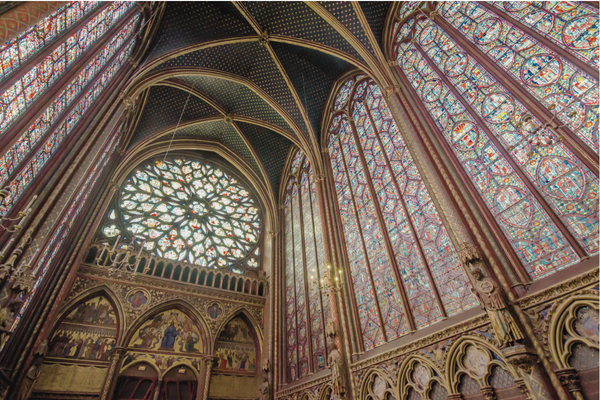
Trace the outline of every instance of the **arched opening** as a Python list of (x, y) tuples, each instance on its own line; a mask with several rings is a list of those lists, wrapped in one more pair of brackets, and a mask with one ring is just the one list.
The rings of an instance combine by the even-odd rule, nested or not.
[(130, 366), (120, 374), (115, 390), (113, 399), (118, 400), (151, 400), (158, 379), (158, 375), (155, 369), (150, 364), (142, 362)]
[(220, 288), (221, 282), (221, 274), (217, 274), (215, 279), (215, 283), (214, 283), (213, 287), (218, 288)]
[(197, 379), (191, 368), (184, 366), (180, 366), (173, 368), (164, 375), (159, 400), (195, 400), (197, 388)]
[(226, 289), (228, 288), (229, 280), (229, 276), (227, 275), (226, 274), (223, 278), (223, 282), (221, 287), (224, 289)]

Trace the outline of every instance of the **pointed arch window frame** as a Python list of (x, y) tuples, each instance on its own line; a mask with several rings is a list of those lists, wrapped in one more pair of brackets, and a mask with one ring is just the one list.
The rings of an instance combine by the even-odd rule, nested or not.
[[(374, 171), (370, 167), (374, 159), (367, 161), (365, 157), (365, 149), (360, 140), (356, 125), (357, 121), (354, 115), (354, 108), (358, 101), (366, 101), (366, 94), (362, 92), (357, 101), (355, 93), (362, 83), (367, 82), (366, 87), (377, 87), (376, 83), (369, 77), (355, 73), (352, 77), (341, 78), (339, 86), (334, 92), (333, 107), (326, 122), (327, 131), (325, 141), (329, 149), (326, 162), (332, 166), (337, 163), (343, 167), (334, 171), (328, 169), (331, 177), (332, 194), (339, 200), (334, 202), (337, 213), (343, 220), (346, 213), (352, 220), (340, 221), (340, 227), (345, 239), (342, 244), (344, 248), (343, 254), (346, 259), (346, 264), (350, 265), (351, 279), (348, 279), (353, 287), (359, 281), (361, 286), (367, 285), (360, 289), (354, 288), (349, 292), (362, 293), (360, 297), (367, 302), (359, 301), (355, 296), (351, 299), (357, 320), (362, 327), (362, 342), (367, 351), (390, 340), (447, 318), (446, 303), (441, 301), (438, 289), (439, 282), (431, 277), (431, 260), (425, 256), (421, 247), (423, 238), (416, 234), (411, 218), (406, 218), (407, 214), (413, 216), (408, 210), (404, 198), (406, 194), (399, 188), (397, 173), (392, 167), (388, 152), (382, 138), (383, 133), (379, 129), (372, 114), (373, 110), (365, 106), (374, 131), (373, 136), (386, 165), (399, 197), (405, 220), (400, 222), (410, 225), (413, 242), (421, 259), (423, 271), (430, 281), (430, 289), (441, 314), (439, 318), (428, 321), (425, 325), (417, 326), (411, 301), (415, 301), (418, 297), (408, 297), (407, 292), (407, 281), (399, 273), (396, 247), (390, 239), (390, 226), (384, 221), (388, 221), (390, 217), (384, 217), (381, 202), (381, 191), (377, 192), (373, 183), (378, 179), (373, 176)], [(351, 131), (350, 136), (356, 142), (351, 147), (357, 149), (359, 156), (356, 165), (360, 164), (366, 184), (366, 191), (372, 200), (371, 206), (375, 211), (375, 219), (379, 233), (374, 237), (383, 237), (384, 246), (382, 251), (386, 257), (393, 273), (385, 279), (394, 283), (392, 304), (398, 303), (402, 305), (402, 315), (406, 318), (404, 330), (391, 335), (387, 332), (392, 325), (383, 318), (381, 301), (388, 302), (387, 297), (392, 293), (384, 293), (374, 279), (372, 263), (363, 227), (370, 225), (361, 219), (361, 211), (356, 207), (365, 200), (358, 201), (355, 196), (356, 189), (350, 182), (356, 178), (349, 175), (348, 164), (339, 133), (342, 118), (346, 118)], [(356, 241), (348, 237), (348, 232), (343, 228), (349, 224), (359, 233), (359, 250), (361, 254), (357, 259), (354, 251), (350, 252), (348, 246), (354, 245)], [(380, 332), (370, 339), (365, 335), (365, 327), (371, 326), (375, 324)], [(336, 187), (340, 183), (335, 178), (341, 171), (345, 174), (345, 186)], [(457, 266), (462, 273), (467, 288), (471, 286), (462, 265), (458, 262)], [(340, 199), (349, 194), (350, 197), (344, 200), (346, 211), (342, 213)], [(370, 310), (363, 319), (359, 317), (359, 308)], [(405, 152), (414, 164), (411, 152), (406, 145), (402, 143)], [(340, 152), (341, 161), (333, 161), (336, 157), (334, 152)], [(463, 311), (478, 304), (477, 300), (459, 312)], [(397, 128), (393, 117), (390, 113), (388, 120)], [(417, 167), (418, 181), (424, 184)], [(340, 101), (339, 96), (343, 91), (345, 100)], [(351, 80), (355, 81), (347, 89), (347, 83)], [(369, 293), (368, 299), (364, 299), (364, 293)], [(373, 145), (368, 145), (369, 152), (373, 149)], [(438, 216), (435, 204), (431, 203)], [(380, 100), (386, 102), (381, 93)], [(384, 303), (384, 310), (389, 308)], [(369, 277), (365, 283), (364, 276)], [(439, 225), (445, 230), (443, 223)], [(374, 319), (373, 310), (377, 314)], [(385, 109), (390, 110), (386, 103)], [(391, 135), (386, 129), (385, 134)], [(336, 133), (332, 133), (332, 126)], [(403, 138), (398, 130), (399, 137)], [(337, 146), (331, 145), (338, 142)], [(423, 185), (424, 190), (429, 190)]]
[[(293, 149), (289, 155), (293, 155), (285, 176), (282, 196), (283, 200), (282, 223), (285, 268), (283, 280), (285, 289), (283, 293), (284, 301), (284, 330), (287, 336), (284, 345), (287, 358), (285, 364), (285, 378), (289, 383), (325, 368), (328, 352), (325, 334), (326, 315), (330, 312), (328, 295), (319, 291), (318, 284), (325, 273), (324, 254), (319, 249), (319, 243), (324, 244), (322, 229), (322, 224), (316, 190), (314, 171), (308, 159), (301, 150)], [(299, 328), (305, 325), (305, 352), (309, 355), (301, 358), (299, 354)], [(299, 314), (297, 301), (299, 287), (304, 298), (304, 310)], [(307, 375), (301, 375), (300, 365), (303, 358), (306, 358)], [(308, 254), (312, 249), (317, 265), (309, 270), (308, 263), (313, 256)], [(300, 264), (295, 254), (298, 250), (302, 253)], [(294, 345), (290, 346), (289, 337), (294, 334)], [(305, 194), (308, 194), (308, 204), (310, 210), (303, 209), (307, 206)], [(312, 236), (307, 234), (307, 229), (312, 229)], [(299, 232), (300, 240), (295, 238)], [(305, 185), (302, 181), (306, 175)], [(294, 212), (298, 210), (297, 219)], [(311, 216), (309, 224), (307, 216)]]

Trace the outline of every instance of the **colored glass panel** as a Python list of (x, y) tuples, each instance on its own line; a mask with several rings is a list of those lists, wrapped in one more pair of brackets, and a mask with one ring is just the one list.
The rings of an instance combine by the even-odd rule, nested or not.
[[(580, 261), (578, 256), (525, 184), (515, 172), (513, 168), (489, 137), (450, 89), (446, 86), (412, 43), (404, 43), (397, 47), (397, 59), (404, 74), (421, 100), (453, 152), (478, 191), (526, 269), (533, 278), (540, 277), (557, 268), (562, 268)], [(439, 93), (424, 100), (428, 92), (423, 91), (431, 81), (439, 82)], [(523, 145), (523, 132), (507, 133), (507, 139), (514, 138)], [(478, 93), (475, 88), (471, 92)]]
[(328, 146), (343, 231), (349, 264), (364, 344), (367, 350), (374, 348), (386, 342), (383, 335), (375, 292), (371, 281), (369, 267), (364, 248), (363, 240), (356, 217), (356, 211), (339, 140), (337, 136), (341, 123), (341, 116), (337, 115), (331, 123), (328, 142)]
[(291, 198), (291, 188), (295, 180), (290, 180), (285, 200), (285, 207), (284, 212), (285, 216), (286, 270), (286, 325), (287, 339), (286, 343), (287, 353), (287, 367), (288, 379), (291, 381), (298, 379), (297, 368), (298, 364), (297, 349), (296, 324), (296, 314), (294, 260), (294, 245), (292, 219)]
[[(120, 48), (131, 35), (139, 19), (139, 15), (135, 15), (128, 23), (104, 48), (68, 86), (63, 92), (59, 94), (53, 102), (35, 121), (29, 128), (17, 141), (0, 159), (0, 185), (4, 184), (10, 175), (19, 165), (57, 120), (62, 116), (64, 111), (77, 96), (81, 94), (89, 83), (95, 78), (97, 74)], [(95, 87), (96, 91), (102, 88)]]
[(394, 263), (386, 250), (383, 233), (378, 220), (373, 199), (369, 189), (366, 175), (360, 157), (359, 150), (354, 139), (351, 126), (347, 119), (343, 118), (340, 123), (339, 138), (358, 217), (378, 301), (388, 340), (392, 340), (407, 333), (408, 329), (404, 311), (401, 306), (400, 297), (392, 270)]
[(304, 262), (301, 212), (300, 200), (296, 183), (292, 188), (291, 198), (292, 202), (293, 218), (294, 259), (296, 300), (297, 335), (298, 345), (298, 377), (301, 378), (308, 376), (309, 351), (308, 340), (309, 331), (307, 323), (308, 319), (307, 304), (307, 295), (305, 291), (305, 277)]
[(600, 66), (598, 44), (598, 8), (586, 3), (573, 1), (549, 2), (539, 2), (535, 1), (517, 2), (507, 1), (501, 2), (493, 1), (488, 3), (499, 9), (553, 42), (596, 69)]
[(35, 155), (21, 170), (17, 176), (9, 185), (10, 195), (3, 199), (0, 205), (0, 215), (5, 215), (12, 207), (42, 168), (56, 151), (67, 135), (71, 133), (74, 127), (81, 119), (90, 106), (125, 62), (130, 54), (135, 42), (133, 41), (126, 45), (120, 53), (103, 73), (96, 81), (93, 86), (79, 102), (75, 108), (68, 114), (66, 119), (61, 123), (47, 139), (44, 144)]
[(44, 92), (95, 42), (103, 36), (129, 8), (133, 6), (134, 2), (114, 2), (95, 17), (84, 27), (65, 41), (50, 54), (18, 80), (14, 85), (0, 96), (0, 134), (4, 134), (9, 126)]
[(159, 257), (211, 268), (230, 267), (241, 263), (257, 246), (260, 236), (261, 222), (256, 203), (250, 193), (236, 179), (219, 169), (199, 161), (182, 158), (171, 158), (154, 161), (138, 168), (124, 183), (117, 211), (124, 235), (143, 240), (145, 250)]
[[(377, 135), (362, 99), (355, 96), (352, 106), (352, 115), (355, 122), (357, 133), (375, 191), (375, 196), (382, 214), (393, 249), (398, 269), (401, 273), (404, 287), (417, 328), (422, 328), (440, 320), (442, 316), (440, 308), (425, 270), (424, 262), (414, 237), (404, 209), (405, 205), (396, 185), (391, 169), (381, 148)], [(358, 85), (366, 87), (369, 81), (363, 81)], [(379, 107), (380, 99), (374, 107)]]
[(73, 224), (84, 205), (96, 182), (114, 151), (118, 144), (120, 135), (118, 130), (112, 137), (101, 156), (88, 175), (86, 180), (79, 190), (78, 193), (49, 241), (40, 257), (36, 263), (34, 273), (37, 277), (36, 281), (32, 289), (26, 296), (23, 304), (10, 329), (11, 333), (16, 328), (34, 296), (39, 288), (54, 259), (68, 235)]
[[(424, 269), (428, 267), (447, 315), (454, 315), (479, 304), (471, 291), (471, 286), (452, 243), (409, 151), (381, 91), (371, 79), (366, 87), (366, 95), (355, 103), (353, 115), (363, 151), (366, 158), (382, 212), (386, 221), (389, 236), (392, 241), (406, 290), (418, 327), (425, 326), (440, 319), (430, 282)], [(425, 258), (424, 261), (417, 249), (417, 245), (406, 218), (407, 213)], [(419, 314), (415, 310), (422, 310), (420, 315), (426, 315), (427, 324), (420, 324)], [(427, 303), (432, 304), (431, 308), (426, 307)]]
[(101, 3), (97, 1), (84, 2), (71, 2), (52, 13), (18, 36), (7, 42), (0, 47), (0, 81), (1, 81), (40, 50), (51, 43), (56, 37), (81, 19), (97, 7)]
[[(517, 100), (490, 74), (469, 55), (462, 50), (448, 35), (435, 24), (420, 21), (415, 32), (423, 49), (440, 70), (455, 64), (452, 57), (461, 56), (466, 67), (459, 73), (446, 76), (470, 107), (482, 120), (491, 133), (498, 139), (498, 143), (508, 151), (514, 163), (534, 186), (586, 252), (590, 255), (598, 253), (598, 225), (595, 219), (598, 212), (598, 178), (561, 142), (546, 143), (532, 152), (530, 136), (542, 123), (534, 117), (519, 127), (518, 122), (529, 113), (525, 106)], [(427, 85), (434, 81), (426, 81), (423, 90), (428, 90)], [(541, 132), (551, 136), (550, 132), (541, 129)], [(442, 84), (437, 80), (436, 85)]]
[(303, 158), (303, 152), (300, 150), (298, 150), (292, 161), (291, 167), (291, 171), (292, 173), (296, 173), (297, 172), (301, 162)]
[[(441, 15), (465, 37), (474, 44), (513, 78), (554, 115), (598, 154), (599, 148), (599, 138), (598, 116), (599, 110), (598, 79), (586, 73), (507, 21), (499, 17), (476, 2), (462, 3), (459, 8), (445, 1), (441, 8)], [(439, 28), (435, 29), (424, 27), (431, 34), (437, 33), (438, 37), (436, 41), (440, 46), (453, 47), (457, 45)], [(589, 35), (588, 40), (595, 35), (595, 57), (598, 55), (597, 35), (598, 16), (596, 11), (593, 26), (587, 26), (587, 31), (578, 35)], [(593, 8), (590, 6), (573, 4), (564, 7), (571, 9), (570, 13)], [(459, 60), (449, 59), (445, 69), (454, 67)], [(543, 13), (554, 18), (565, 13), (555, 14), (539, 10), (539, 13)], [(585, 24), (577, 28), (583, 30)], [(452, 53), (452, 49), (445, 50)], [(542, 2), (539, 7), (544, 7)]]
[(322, 313), (323, 313), (321, 295), (317, 282), (320, 274), (317, 274), (317, 270), (320, 265), (318, 261), (318, 251), (316, 245), (316, 236), (315, 227), (313, 223), (315, 210), (311, 201), (312, 170), (306, 160), (301, 175), (301, 185), (300, 189), (301, 195), (304, 242), (304, 248), (306, 256), (306, 276), (314, 276), (314, 280), (309, 278), (307, 283), (309, 288), (309, 308), (311, 332), (312, 350), (313, 364), (316, 371), (324, 368), (326, 364), (325, 340)]

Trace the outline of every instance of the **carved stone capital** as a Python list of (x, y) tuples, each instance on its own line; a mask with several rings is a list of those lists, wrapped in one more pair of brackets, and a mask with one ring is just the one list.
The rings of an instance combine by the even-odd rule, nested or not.
[(131, 57), (128, 57), (127, 62), (131, 65), (133, 69), (136, 69), (138, 66), (140, 64)]
[(462, 262), (466, 265), (475, 264), (482, 260), (481, 256), (477, 248), (474, 244), (468, 242), (464, 242), (460, 244), (460, 255)]
[(218, 357), (212, 356), (207, 356), (203, 358), (204, 363), (205, 361), (206, 366), (211, 368), (215, 365), (217, 358)]
[(389, 60), (388, 63), (389, 66), (398, 66), (399, 64), (397, 60)]
[(269, 237), (272, 238), (276, 237), (278, 235), (279, 231), (275, 230), (273, 231), (269, 231)]
[(124, 356), (127, 352), (127, 348), (121, 347), (114, 347), (114, 348), (110, 350), (109, 356), (114, 359), (114, 358), (119, 359)]
[(517, 386), (521, 392), (523, 394), (526, 396), (527, 400), (531, 400), (531, 397), (529, 391), (525, 382), (523, 379), (519, 378), (520, 379), (515, 379), (515, 382)]
[(31, 291), (36, 281), (36, 277), (31, 274), (28, 270), (21, 270), (13, 279), (11, 286), (14, 292), (26, 294)]
[(135, 103), (133, 99), (125, 92), (122, 91), (119, 96), (125, 107), (128, 111), (132, 111), (135, 107)]
[(401, 90), (399, 85), (390, 85), (386, 87), (385, 88), (385, 94), (386, 98), (389, 98), (392, 94), (397, 93), (401, 92), (399, 91)]
[(582, 391), (581, 390), (579, 378), (577, 372), (574, 368), (565, 368), (563, 369), (559, 369), (555, 371), (556, 374), (560, 380), (562, 385), (568, 389), (570, 393)]
[(516, 345), (502, 349), (502, 354), (507, 358), (509, 363), (514, 366), (518, 368), (527, 374), (531, 374), (535, 363), (539, 362), (538, 356), (530, 349), (524, 345)]
[(480, 387), (480, 390), (483, 396), (486, 400), (495, 400), (496, 398), (493, 388), (490, 386), (486, 386), (484, 387)]
[(315, 181), (317, 182), (321, 182), (325, 180), (325, 174), (316, 174), (315, 177)]

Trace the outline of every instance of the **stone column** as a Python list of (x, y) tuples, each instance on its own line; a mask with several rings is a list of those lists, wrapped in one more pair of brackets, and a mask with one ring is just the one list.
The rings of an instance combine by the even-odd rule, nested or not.
[(460, 393), (454, 393), (452, 394), (448, 394), (447, 399), (448, 400), (463, 400), (462, 394)]
[(160, 379), (159, 378), (155, 387), (153, 395), (153, 400), (158, 400), (160, 395), (160, 392), (162, 387), (163, 381)]
[(109, 360), (110, 364), (101, 393), (100, 400), (105, 400), (113, 398), (114, 387), (116, 386), (116, 379), (119, 374), (119, 367), (122, 359), (126, 353), (128, 349), (121, 347), (116, 347), (111, 350)]
[(212, 356), (208, 356), (204, 358), (204, 359), (206, 366), (206, 372), (204, 388), (202, 400), (208, 400), (208, 398), (212, 369), (214, 365), (216, 358), (217, 357)]

